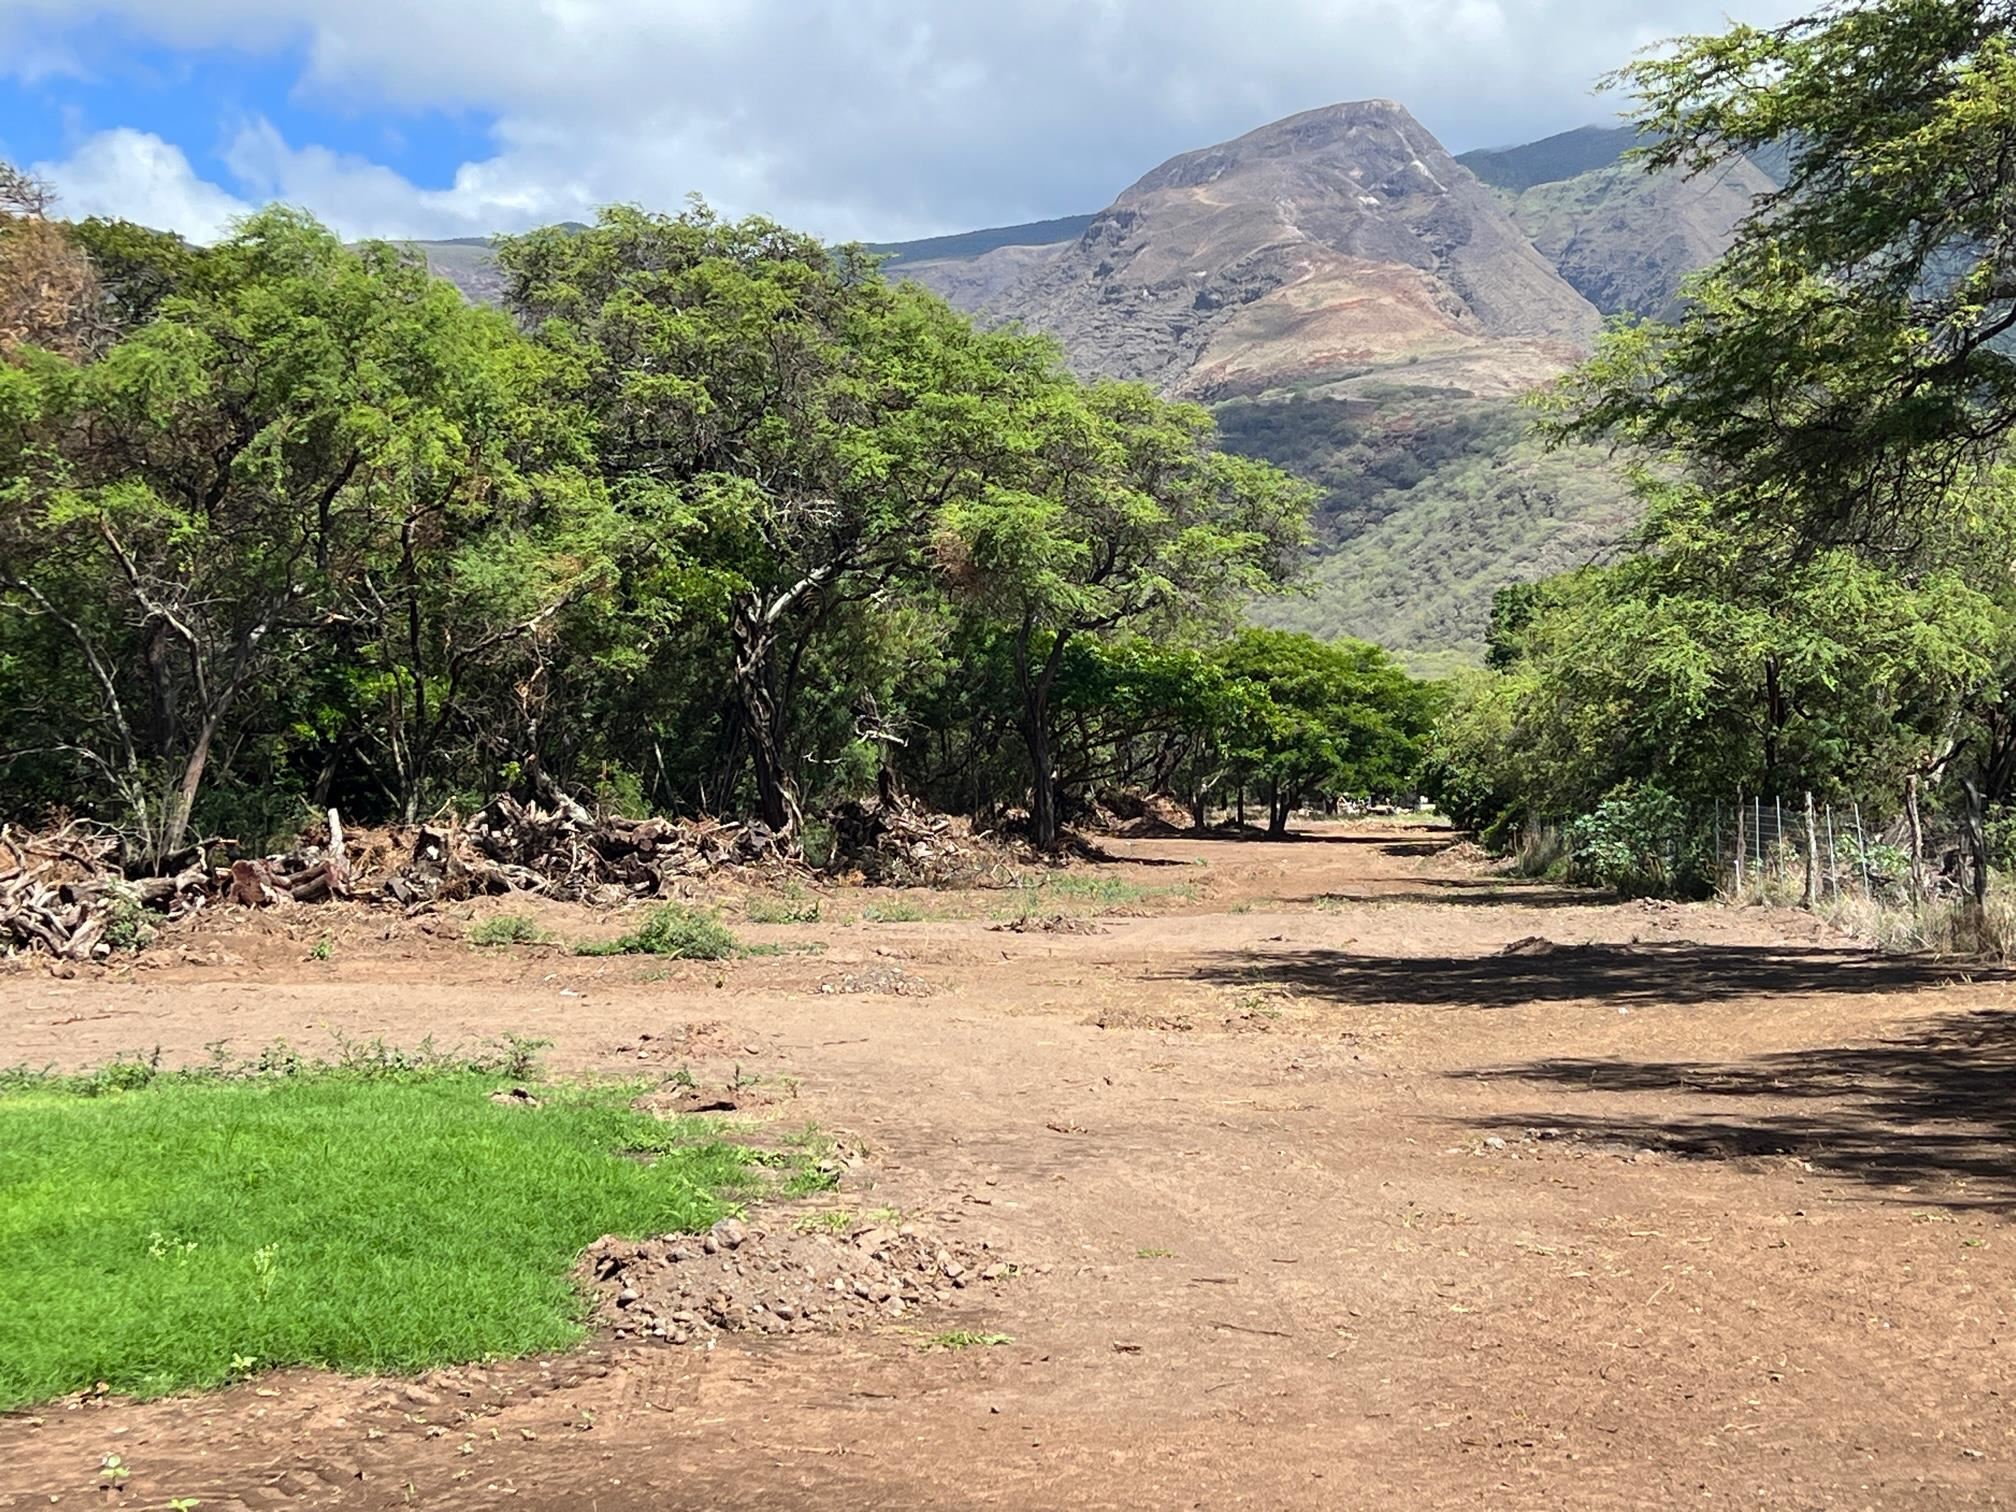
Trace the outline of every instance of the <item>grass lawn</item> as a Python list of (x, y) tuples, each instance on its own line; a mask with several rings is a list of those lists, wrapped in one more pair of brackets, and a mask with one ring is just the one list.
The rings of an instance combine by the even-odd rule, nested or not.
[(140, 1397), (219, 1384), (256, 1369), (304, 1362), (357, 1371), (398, 1371), (567, 1346), (583, 1335), (584, 1302), (568, 1280), (576, 1254), (601, 1233), (641, 1234), (703, 1227), (727, 1211), (720, 1194), (753, 1186), (747, 1154), (690, 1125), (667, 1124), (629, 1109), (632, 1088), (536, 1085), (538, 1108), (492, 1103), (501, 1078), (463, 1067), (377, 1077), (315, 1066), (276, 1076), (163, 1075), (126, 1087), (116, 1079), (59, 1081), (14, 1077), (0, 1087), (0, 1410), (106, 1384)]

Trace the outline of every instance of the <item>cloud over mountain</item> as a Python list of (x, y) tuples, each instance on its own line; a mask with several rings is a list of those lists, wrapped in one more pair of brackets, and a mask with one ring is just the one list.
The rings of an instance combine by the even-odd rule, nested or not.
[[(37, 153), (77, 209), (170, 218), (191, 234), (210, 234), (228, 206), (276, 196), (305, 204), (349, 234), (458, 235), (574, 217), (613, 199), (671, 206), (696, 189), (729, 211), (762, 211), (831, 236), (898, 237), (1087, 209), (1104, 203), (1146, 163), (1316, 104), (1369, 95), (1399, 98), (1452, 148), (1526, 139), (1601, 115), (1590, 82), (1639, 48), (1675, 31), (1719, 28), (1725, 10), (1765, 22), (1795, 11), (1792, 0), (1260, 0), (1047, 0), (953, 6), (910, 0), (823, 4), (768, 0), (0, 0), (0, 71), (20, 94), (61, 101), (63, 83), (118, 78), (134, 57), (199, 57), (284, 76), (265, 83), (287, 108), (207, 124), (198, 140), (83, 108), (58, 151)], [(409, 176), (368, 151), (318, 138), (321, 118), (423, 133), (444, 116), (475, 123), (476, 146), (452, 169)], [(0, 114), (0, 146), (23, 133)]]

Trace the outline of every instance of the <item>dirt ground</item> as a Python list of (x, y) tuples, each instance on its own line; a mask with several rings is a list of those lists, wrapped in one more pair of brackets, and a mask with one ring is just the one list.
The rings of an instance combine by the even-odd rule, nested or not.
[[(1498, 878), (1424, 830), (1316, 825), (1301, 841), (1120, 840), (1098, 874), (1156, 891), (1087, 932), (995, 929), (1000, 894), (906, 897), (949, 916), (878, 924), (859, 915), (890, 895), (836, 889), (815, 924), (738, 926), (748, 939), (825, 948), (710, 965), (574, 958), (556, 947), (473, 952), (451, 918), (429, 926), (305, 910), (203, 925), (153, 953), (168, 964), (101, 978), (0, 975), (0, 1062), (87, 1064), (136, 1048), (197, 1060), (211, 1042), (327, 1049), (330, 1034), (457, 1043), (510, 1032), (550, 1039), (552, 1067), (756, 1083), (753, 1122), (816, 1123), (864, 1155), (835, 1196), (1014, 1259), (1013, 1280), (883, 1329), (677, 1346), (604, 1338), (578, 1354), (391, 1381), (289, 1371), (220, 1394), (140, 1405), (64, 1403), (0, 1421), (0, 1507), (380, 1508), (1075, 1507), (1984, 1507), (2016, 1502), (2016, 1174), (2010, 982), (1998, 974), (1873, 956), (1798, 913), (1614, 902)], [(543, 921), (573, 938), (617, 928), (583, 910), (546, 907)], [(955, 1351), (920, 1349), (922, 1335), (952, 1327), (1013, 1340)], [(120, 1490), (100, 1490), (105, 1454), (131, 1470)]]

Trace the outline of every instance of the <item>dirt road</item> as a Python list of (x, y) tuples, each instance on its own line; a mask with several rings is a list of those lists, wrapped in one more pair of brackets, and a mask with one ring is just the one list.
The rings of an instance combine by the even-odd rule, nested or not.
[[(680, 1349), (606, 1339), (582, 1354), (385, 1383), (288, 1372), (215, 1396), (143, 1405), (57, 1405), (0, 1423), (0, 1506), (401, 1507), (1983, 1507), (2016, 1500), (2016, 1249), (2010, 984), (1860, 953), (1800, 914), (1616, 903), (1490, 878), (1424, 833), (1327, 828), (1293, 844), (1172, 840), (1115, 843), (1112, 893), (1151, 890), (1091, 934), (991, 929), (988, 897), (938, 902), (966, 917), (882, 924), (856, 916), (869, 895), (840, 892), (816, 925), (750, 927), (750, 937), (826, 949), (708, 966), (575, 959), (556, 950), (481, 954), (353, 915), (322, 962), (305, 958), (321, 922), (268, 921), (181, 942), (195, 962), (103, 981), (0, 976), (0, 1061), (87, 1063), (133, 1048), (198, 1059), (207, 1043), (326, 1045), (328, 1033), (452, 1041), (511, 1031), (550, 1039), (556, 1068), (761, 1076), (773, 1117), (839, 1132), (867, 1154), (841, 1198), (999, 1249), (1021, 1273), (920, 1325), (1010, 1335), (1010, 1344), (924, 1351), (918, 1328)], [(105, 1453), (131, 1468), (122, 1491), (98, 1491)], [(595, 927), (584, 913), (551, 912), (573, 934)]]

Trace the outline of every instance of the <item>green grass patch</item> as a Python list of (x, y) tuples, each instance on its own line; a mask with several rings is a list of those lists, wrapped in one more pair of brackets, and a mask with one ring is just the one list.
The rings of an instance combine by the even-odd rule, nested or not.
[(919, 1348), (924, 1349), (962, 1350), (971, 1348), (1005, 1346), (1014, 1342), (1013, 1337), (1004, 1333), (951, 1330), (934, 1335), (920, 1342)]
[(738, 941), (714, 913), (668, 902), (652, 910), (637, 930), (609, 941), (579, 943), (574, 953), (584, 956), (650, 955), (664, 958), (698, 960), (723, 960), (737, 953)]
[(546, 943), (551, 937), (527, 914), (504, 913), (477, 922), (469, 928), (465, 937), (471, 945), (486, 948), (513, 945)]
[(905, 900), (871, 903), (862, 910), (861, 917), (866, 921), (878, 923), (895, 923), (922, 922), (926, 917), (925, 911), (916, 905)]
[(566, 1347), (582, 1337), (586, 1305), (568, 1277), (579, 1251), (600, 1234), (700, 1229), (727, 1211), (724, 1194), (754, 1189), (747, 1155), (694, 1122), (664, 1123), (629, 1108), (633, 1087), (534, 1084), (538, 1106), (494, 1102), (495, 1072), (364, 1046), (338, 1064), (303, 1065), (287, 1053), (265, 1060), (279, 1069), (164, 1073), (137, 1059), (82, 1078), (17, 1072), (0, 1080), (0, 1410), (106, 1384), (141, 1397), (220, 1384), (254, 1370), (297, 1363), (388, 1373)]

